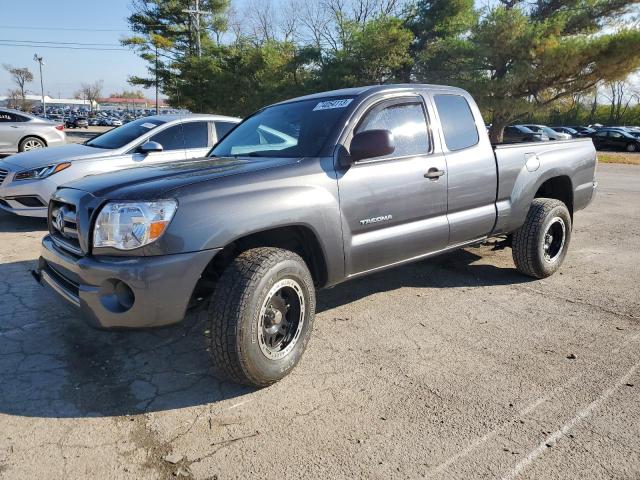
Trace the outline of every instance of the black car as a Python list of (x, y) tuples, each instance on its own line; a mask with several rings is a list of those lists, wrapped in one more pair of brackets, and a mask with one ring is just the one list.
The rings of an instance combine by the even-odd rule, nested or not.
[(506, 127), (504, 131), (503, 138), (503, 143), (516, 143), (523, 142), (542, 141), (543, 139), (542, 133), (537, 133), (526, 127), (519, 125), (512, 125)]
[(597, 130), (594, 129), (589, 127), (579, 126), (569, 126), (563, 128), (568, 128), (572, 129), (576, 131), (579, 137), (591, 137)]
[(65, 121), (65, 128), (88, 128), (89, 125), (86, 117), (74, 116), (70, 116), (72, 117), (68, 117)]
[(625, 150), (629, 152), (635, 152), (640, 151), (640, 139), (632, 135), (625, 131), (618, 129), (604, 128), (599, 130), (592, 136), (593, 142), (597, 150), (609, 149), (620, 150)]

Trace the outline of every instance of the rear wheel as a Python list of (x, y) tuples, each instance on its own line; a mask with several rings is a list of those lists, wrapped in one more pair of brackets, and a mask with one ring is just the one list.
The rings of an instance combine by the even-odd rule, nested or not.
[(627, 145), (626, 150), (629, 152), (635, 152), (637, 150), (637, 146), (634, 144), (632, 143)]
[(532, 203), (524, 224), (513, 234), (512, 245), (512, 256), (517, 269), (522, 273), (537, 278), (545, 278), (556, 272), (562, 264), (566, 255), (571, 236), (571, 217), (565, 204), (559, 200), (543, 198), (535, 198)]
[(311, 275), (304, 261), (296, 254), (290, 251), (271, 247), (262, 247), (244, 251), (224, 270), (217, 283), (208, 307), (209, 351), (216, 376), (238, 383), (262, 387), (274, 383), (288, 374), (295, 366), (303, 354), (310, 336), (315, 312), (315, 290)]
[(20, 142), (19, 147), (19, 152), (23, 152), (46, 147), (46, 143), (42, 140), (36, 137), (26, 137)]

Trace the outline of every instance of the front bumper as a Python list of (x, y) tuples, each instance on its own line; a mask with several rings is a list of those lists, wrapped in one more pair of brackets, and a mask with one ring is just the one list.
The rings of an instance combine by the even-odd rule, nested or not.
[[(9, 170), (8, 174), (4, 181), (0, 186), (0, 209), (18, 215), (24, 216), (46, 218), (47, 216), (47, 207), (50, 197), (59, 185), (49, 178), (38, 180), (13, 181), (13, 177), (16, 173), (16, 171)], [(6, 170), (4, 164), (2, 168)]]
[(79, 311), (85, 321), (96, 328), (142, 328), (163, 326), (179, 322), (184, 318), (188, 304), (197, 282), (206, 266), (221, 249), (216, 249), (190, 253), (148, 257), (76, 257), (60, 249), (47, 235), (42, 242), (42, 252), (37, 269), (34, 275), (39, 282), (48, 286)]

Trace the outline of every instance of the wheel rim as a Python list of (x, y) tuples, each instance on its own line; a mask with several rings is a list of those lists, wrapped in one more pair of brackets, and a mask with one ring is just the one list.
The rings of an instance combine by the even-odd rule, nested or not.
[(281, 359), (290, 353), (298, 342), (304, 323), (305, 310), (306, 306), (302, 288), (294, 279), (282, 279), (274, 284), (266, 296), (260, 311), (258, 338), (260, 349), (267, 358), (274, 360)]
[(29, 140), (25, 142), (24, 146), (24, 150), (27, 151), (35, 149), (43, 148), (43, 147), (42, 143), (36, 140)]
[(636, 146), (633, 144), (629, 144), (627, 147), (627, 151), (633, 152), (636, 151)]
[(561, 254), (563, 250), (566, 238), (566, 226), (564, 220), (559, 217), (554, 217), (547, 226), (542, 238), (544, 257), (545, 261), (551, 263), (557, 260), (557, 259)]

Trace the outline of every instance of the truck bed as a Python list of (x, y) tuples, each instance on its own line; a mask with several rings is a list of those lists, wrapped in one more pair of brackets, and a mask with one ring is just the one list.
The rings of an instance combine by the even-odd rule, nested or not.
[(512, 232), (523, 223), (532, 200), (547, 179), (558, 177), (571, 184), (573, 195), (571, 212), (584, 208), (589, 202), (593, 194), (595, 169), (597, 160), (595, 146), (590, 138), (578, 139), (494, 145), (498, 182), (496, 197), (497, 220), (494, 230), (495, 234)]

